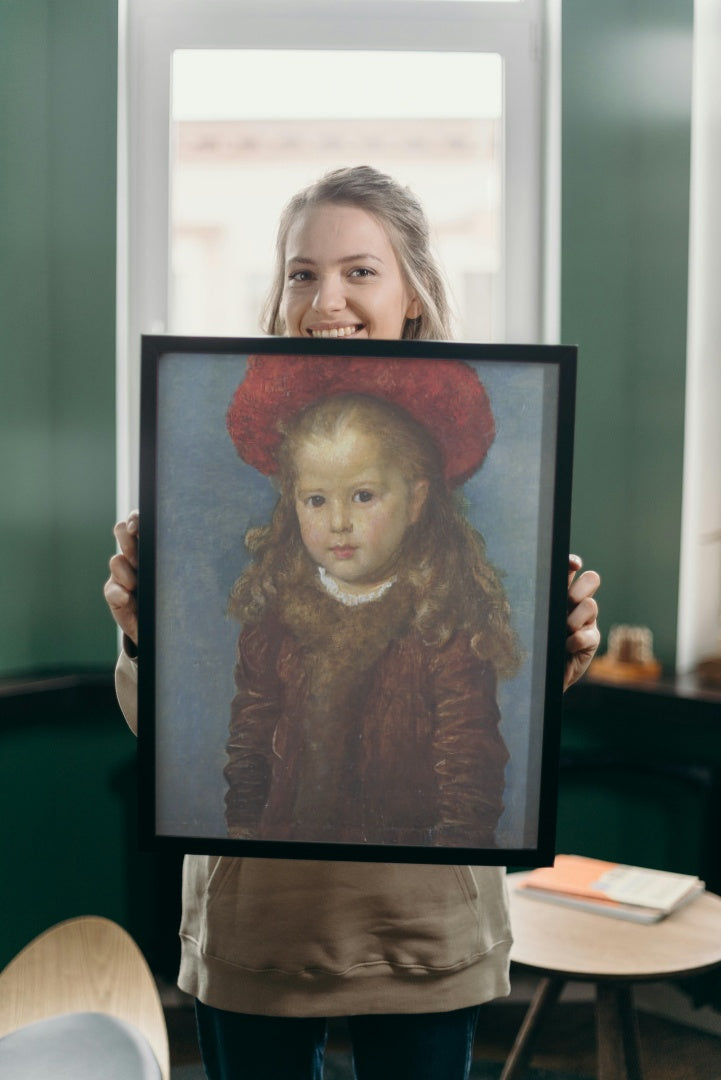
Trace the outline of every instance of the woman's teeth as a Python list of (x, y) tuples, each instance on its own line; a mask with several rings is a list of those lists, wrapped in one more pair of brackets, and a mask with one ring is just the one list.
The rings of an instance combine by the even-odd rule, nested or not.
[(322, 338), (334, 338), (351, 336), (357, 332), (360, 327), (357, 325), (328, 329), (310, 330), (310, 336)]

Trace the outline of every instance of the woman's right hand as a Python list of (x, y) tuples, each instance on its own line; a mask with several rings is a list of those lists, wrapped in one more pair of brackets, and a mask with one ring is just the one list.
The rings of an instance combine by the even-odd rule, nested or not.
[(133, 510), (127, 519), (116, 524), (113, 531), (120, 549), (109, 561), (110, 575), (104, 586), (104, 596), (115, 621), (125, 635), (137, 646), (138, 639), (137, 586), (139, 516), (138, 510)]

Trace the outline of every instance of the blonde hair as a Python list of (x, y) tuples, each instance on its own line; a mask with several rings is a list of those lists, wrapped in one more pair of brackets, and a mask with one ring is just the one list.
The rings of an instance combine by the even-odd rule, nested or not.
[(410, 485), (419, 478), (428, 482), (428, 493), (416, 523), (408, 527), (399, 552), (398, 581), (414, 595), (412, 624), (427, 641), (443, 646), (458, 629), (468, 631), (474, 653), (493, 663), (500, 677), (515, 674), (521, 659), (518, 642), (510, 622), (510, 608), (499, 574), (487, 558), (484, 539), (468, 522), (461, 504), (444, 480), (442, 458), (430, 434), (399, 406), (363, 394), (344, 394), (315, 402), (296, 415), (288, 425), (278, 458), (280, 497), (269, 525), (249, 531), (245, 542), (254, 560), (232, 588), (229, 611), (242, 622), (256, 622), (285, 588), (291, 589), (308, 573), (309, 557), (302, 543), (295, 506), (296, 471), (294, 462), (299, 449), (307, 440), (319, 436), (330, 437), (345, 426), (376, 439), (385, 455), (399, 467)]
[(449, 340), (452, 336), (452, 316), (441, 271), (431, 251), (428, 222), (423, 207), (411, 190), (370, 166), (357, 166), (334, 170), (292, 197), (281, 215), (276, 242), (276, 257), (273, 283), (264, 308), (262, 329), (269, 334), (282, 336), (286, 330), (281, 310), (285, 281), (285, 265), (288, 234), (297, 217), (309, 208), (328, 203), (358, 207), (374, 216), (386, 230), (406, 282), (421, 304), (421, 314), (415, 319), (406, 319), (401, 338), (413, 340)]

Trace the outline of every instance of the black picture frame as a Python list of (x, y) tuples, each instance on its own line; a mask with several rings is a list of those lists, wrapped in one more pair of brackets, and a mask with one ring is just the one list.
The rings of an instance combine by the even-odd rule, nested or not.
[[(285, 858), (520, 866), (546, 865), (553, 861), (565, 646), (576, 369), (575, 346), (474, 344), (415, 341), (346, 341), (338, 339), (174, 337), (154, 335), (142, 338), (139, 579), (139, 694), (140, 842), (145, 850)], [(322, 839), (302, 818), (280, 835), (261, 831), (230, 834), (225, 815), (227, 747), (239, 625), (226, 614), (230, 590), (250, 559), (243, 541), (248, 529), (268, 522), (279, 495), (268, 478), (239, 457), (226, 425), (227, 409), (252, 357), (308, 370), (321, 363), (378, 364), (379, 360), (436, 366), (442, 384), (454, 364), (472, 369), (489, 395), (496, 433), (482, 467), (461, 486), (466, 518), (484, 537), (489, 559), (500, 571), (523, 656), (517, 675), (499, 683), (500, 730), (508, 751), (502, 812), (491, 841), (467, 831), (434, 829), (423, 842), (392, 826), (385, 832), (333, 830), (333, 813)], [(335, 787), (342, 790), (347, 778), (337, 775)]]

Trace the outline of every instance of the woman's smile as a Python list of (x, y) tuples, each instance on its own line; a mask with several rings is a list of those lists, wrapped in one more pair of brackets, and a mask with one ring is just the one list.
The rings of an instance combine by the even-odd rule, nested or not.
[(350, 337), (355, 335), (364, 328), (362, 324), (357, 324), (330, 327), (322, 326), (311, 326), (307, 328), (307, 332), (311, 337), (330, 338), (341, 338)]

